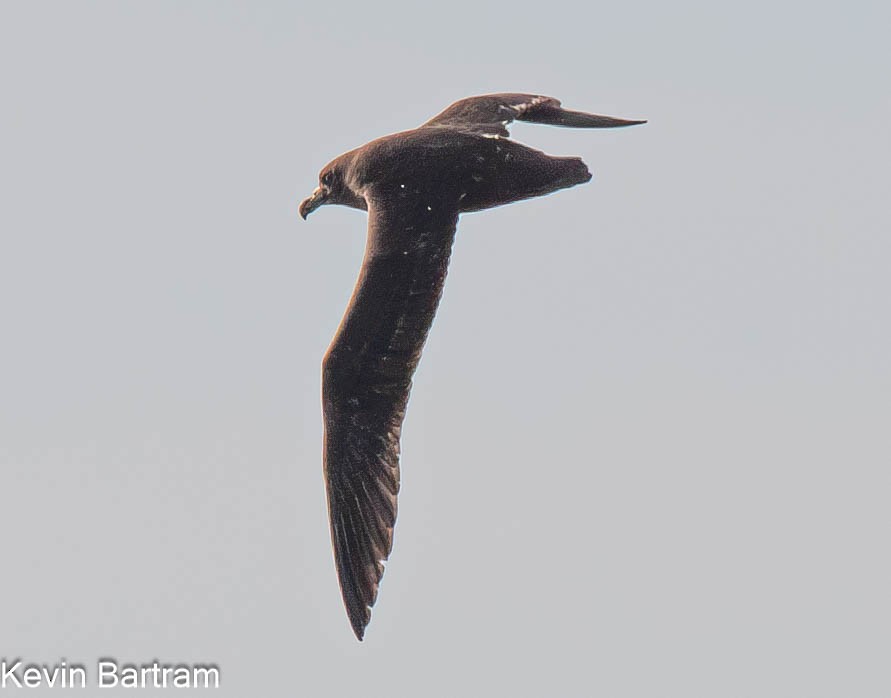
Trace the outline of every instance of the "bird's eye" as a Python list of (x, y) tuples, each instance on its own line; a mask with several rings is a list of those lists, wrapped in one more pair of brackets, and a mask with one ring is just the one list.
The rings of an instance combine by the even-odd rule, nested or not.
[(333, 172), (329, 170), (322, 175), (321, 181), (323, 185), (329, 186), (333, 183), (334, 177)]

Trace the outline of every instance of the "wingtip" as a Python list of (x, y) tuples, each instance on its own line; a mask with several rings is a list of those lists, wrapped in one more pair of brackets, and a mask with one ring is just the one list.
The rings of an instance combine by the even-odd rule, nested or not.
[(364, 640), (364, 636), (367, 625), (357, 622), (353, 622), (351, 619), (351, 625), (354, 633), (358, 641), (361, 642)]
[(347, 616), (352, 629), (358, 641), (363, 642), (365, 632), (371, 620), (371, 608), (370, 606), (360, 602), (360, 607), (354, 607), (347, 603)]
[(623, 127), (646, 124), (648, 120), (633, 120), (623, 119), (621, 120), (616, 120), (620, 123), (616, 123), (615, 126), (620, 128)]

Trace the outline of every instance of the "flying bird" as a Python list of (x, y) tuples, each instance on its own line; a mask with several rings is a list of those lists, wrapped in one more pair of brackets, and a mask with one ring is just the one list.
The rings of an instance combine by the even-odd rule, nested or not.
[(645, 123), (563, 109), (559, 100), (545, 96), (506, 93), (463, 98), (416, 129), (385, 136), (340, 156), (321, 169), (318, 187), (298, 207), (303, 219), (322, 205), (337, 204), (368, 211), (366, 250), (355, 290), (322, 365), (322, 397), (324, 417), (324, 471), (335, 564), (348, 617), (358, 640), (362, 640), (392, 546), (400, 478), (400, 435), (413, 377), (441, 295), (459, 215), (547, 194), (590, 181), (591, 175), (581, 158), (551, 156), (510, 140), (507, 125), (514, 120), (576, 128), (613, 128)]

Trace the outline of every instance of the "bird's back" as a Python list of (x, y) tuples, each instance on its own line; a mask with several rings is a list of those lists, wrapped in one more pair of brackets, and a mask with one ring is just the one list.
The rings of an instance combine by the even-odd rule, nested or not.
[(582, 159), (574, 157), (555, 157), (508, 139), (497, 138), (452, 127), (424, 127), (383, 137), (364, 146), (362, 159), (356, 174), (358, 187), (371, 187), (395, 197), (403, 197), (422, 192), (419, 183), (434, 182), (438, 193), (453, 196), (459, 212), (476, 211), (546, 194), (589, 181), (592, 177)]

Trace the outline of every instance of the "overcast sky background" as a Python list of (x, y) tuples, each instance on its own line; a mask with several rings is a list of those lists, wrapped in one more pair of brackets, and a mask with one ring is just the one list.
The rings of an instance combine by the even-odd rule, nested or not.
[[(0, 448), (3, 549), (1, 654), (36, 662), (187, 662), (218, 662), (225, 696), (523, 696), (872, 698), (891, 694), (891, 509), (891, 82), (891, 8), (882, 2), (570, 3), (11, 2), (0, 2)], [(517, 124), (513, 137), (554, 154), (582, 156), (595, 174), (589, 185), (462, 219), (442, 304), (419, 369), (403, 434), (403, 484), (395, 546), (365, 643), (355, 642), (342, 607), (332, 562), (321, 470), (320, 361), (348, 301), (363, 252), (365, 213), (331, 207), (300, 221), (296, 209), (329, 159), (372, 138), (419, 124), (458, 98), (497, 90), (554, 94), (569, 107), (651, 122), (632, 129), (587, 132)]]

